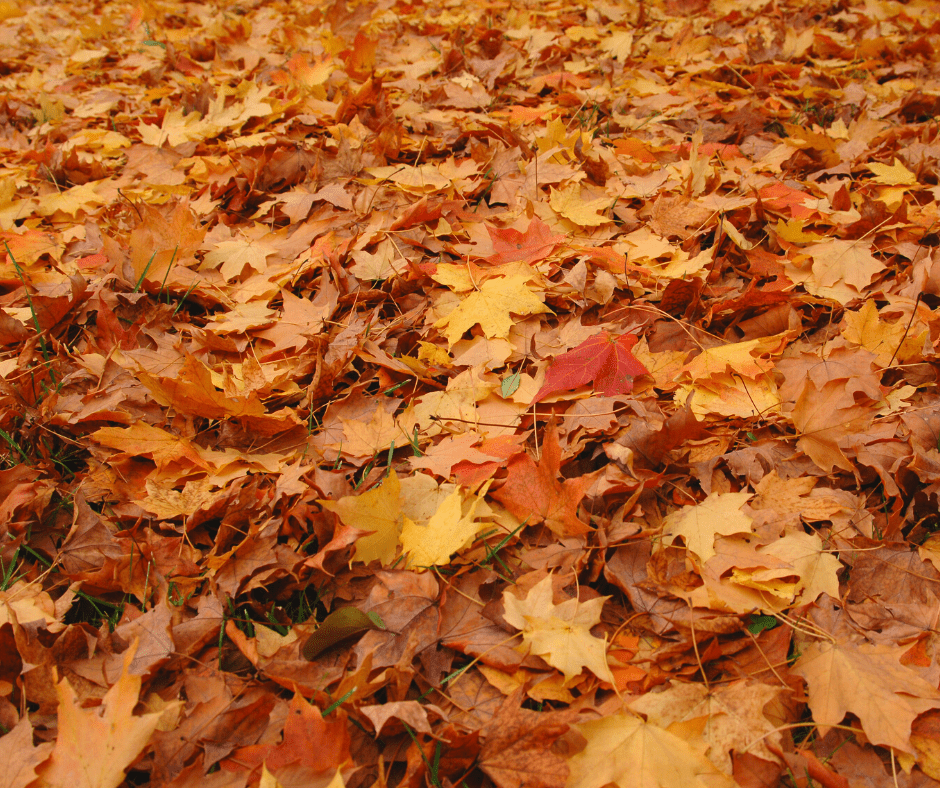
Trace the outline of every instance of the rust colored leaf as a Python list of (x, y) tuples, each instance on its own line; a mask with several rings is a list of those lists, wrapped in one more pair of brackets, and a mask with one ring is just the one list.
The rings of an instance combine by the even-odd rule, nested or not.
[(552, 425), (549, 429), (542, 447), (542, 458), (537, 464), (528, 454), (517, 454), (509, 460), (507, 480), (493, 496), (505, 506), (517, 518), (528, 525), (543, 522), (555, 533), (562, 537), (588, 533), (590, 529), (578, 516), (578, 508), (592, 480), (588, 477), (560, 480), (561, 456), (556, 427)]
[(560, 244), (566, 239), (564, 235), (552, 235), (550, 227), (537, 217), (532, 219), (524, 232), (510, 228), (498, 229), (486, 226), (493, 243), (494, 255), (488, 258), (490, 262), (501, 264), (522, 261), (533, 263), (545, 258)]
[(264, 763), (274, 775), (283, 768), (297, 766), (315, 774), (334, 771), (348, 762), (350, 740), (344, 720), (340, 717), (332, 720), (324, 719), (319, 709), (311, 705), (297, 693), (291, 700), (284, 725), (282, 740), (276, 744), (265, 744), (242, 748), (235, 752), (228, 768), (233, 771), (252, 770)]

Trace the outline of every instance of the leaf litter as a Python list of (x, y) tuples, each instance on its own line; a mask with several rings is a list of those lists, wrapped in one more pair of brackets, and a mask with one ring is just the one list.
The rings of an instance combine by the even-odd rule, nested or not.
[(940, 330), (936, 5), (928, 1), (754, 4), (742, 0), (479, 4), (304, 2), (43, 4), (0, 2), (0, 270), (0, 749), (6, 786), (427, 786), (583, 788), (613, 786), (933, 785), (940, 776), (940, 540), (940, 425), (936, 345)]

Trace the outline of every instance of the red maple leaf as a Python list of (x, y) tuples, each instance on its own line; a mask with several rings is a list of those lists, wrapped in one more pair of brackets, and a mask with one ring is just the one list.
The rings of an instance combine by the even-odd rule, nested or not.
[(494, 264), (502, 264), (519, 261), (534, 262), (545, 258), (565, 239), (564, 235), (553, 236), (548, 225), (535, 217), (530, 222), (524, 233), (514, 229), (498, 229), (486, 226), (493, 243), (494, 254), (485, 259)]
[(650, 372), (633, 356), (631, 350), (639, 339), (633, 334), (615, 336), (603, 331), (585, 340), (576, 348), (556, 358), (547, 371), (545, 382), (533, 401), (537, 402), (558, 391), (575, 389), (590, 382), (604, 396), (629, 393), (633, 388), (633, 378)]

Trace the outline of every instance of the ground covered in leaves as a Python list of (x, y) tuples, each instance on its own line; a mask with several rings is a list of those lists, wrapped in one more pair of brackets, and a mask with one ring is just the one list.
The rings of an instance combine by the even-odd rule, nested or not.
[(406, 2), (40, 2), (0, 1), (0, 690), (0, 787), (240, 786), (536, 788), (933, 785), (940, 776), (940, 450), (940, 212), (940, 10), (932, 0), (753, 3), (749, 0)]

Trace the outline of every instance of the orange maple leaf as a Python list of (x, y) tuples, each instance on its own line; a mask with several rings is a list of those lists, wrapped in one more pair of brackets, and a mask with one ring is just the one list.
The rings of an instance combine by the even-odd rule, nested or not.
[(503, 504), (513, 515), (529, 524), (544, 522), (556, 534), (563, 537), (587, 533), (590, 529), (577, 515), (579, 505), (594, 478), (594, 474), (583, 476), (577, 479), (559, 480), (561, 457), (556, 425), (551, 422), (542, 449), (541, 461), (537, 463), (526, 454), (515, 455), (509, 462), (507, 480), (493, 496)]

